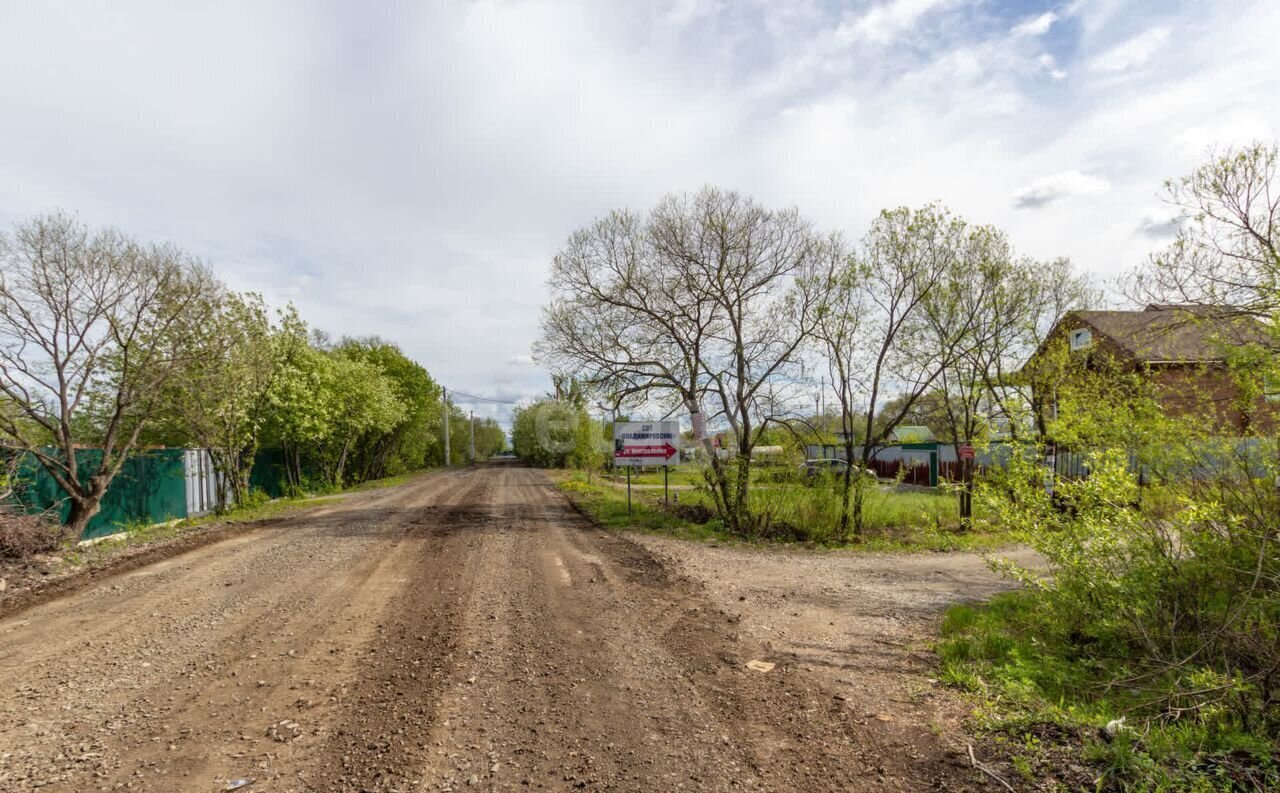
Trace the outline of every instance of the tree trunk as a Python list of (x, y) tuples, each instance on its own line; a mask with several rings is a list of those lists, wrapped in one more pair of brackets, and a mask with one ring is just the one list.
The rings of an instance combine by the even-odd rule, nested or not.
[(748, 529), (754, 531), (753, 527), (747, 524), (750, 518), (747, 505), (751, 461), (750, 457), (740, 452), (736, 459), (736, 466), (732, 505), (731, 510), (735, 517), (735, 527), (739, 532), (746, 533)]
[[(860, 475), (853, 486), (853, 539), (860, 541), (864, 537), (865, 525), (864, 512), (866, 481), (867, 477)], [(870, 463), (871, 454), (869, 445), (864, 444), (860, 461), (860, 465), (864, 471), (872, 471)]]
[(253, 442), (237, 451), (234, 475), (232, 481), (235, 499), (237, 504), (243, 504), (249, 492), (252, 470), (257, 454), (257, 441)]
[(853, 539), (860, 541), (864, 535), (864, 485), (859, 483), (853, 487)]
[[(230, 501), (234, 499), (234, 487), (232, 483), (234, 467), (231, 463), (227, 455), (210, 448), (209, 452), (215, 478), (217, 502), (216, 511), (222, 514), (228, 507)], [(229, 486), (232, 490), (231, 499), (228, 491)], [(200, 485), (203, 489), (203, 481)]]
[(849, 538), (850, 510), (850, 500), (852, 485), (852, 466), (849, 462), (852, 456), (851, 449), (846, 445), (846, 460), (847, 464), (844, 473), (842, 485), (841, 508), (841, 514), (839, 526), (839, 536), (841, 542), (847, 542)]
[(71, 506), (66, 525), (70, 534), (77, 540), (82, 538), (90, 521), (100, 510), (101, 495), (90, 495), (81, 497), (71, 496)]
[(343, 483), (343, 473), (347, 456), (351, 442), (349, 437), (344, 443), (337, 462), (333, 478), (333, 485), (338, 488), (341, 488)]

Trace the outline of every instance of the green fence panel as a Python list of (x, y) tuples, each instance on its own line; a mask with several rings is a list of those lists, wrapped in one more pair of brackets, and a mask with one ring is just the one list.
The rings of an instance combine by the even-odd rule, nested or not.
[[(119, 473), (112, 481), (101, 503), (100, 511), (90, 521), (84, 533), (84, 539), (107, 535), (118, 531), (125, 523), (138, 521), (159, 522), (187, 516), (184, 464), (184, 449), (155, 449), (136, 453), (126, 460)], [(60, 505), (60, 517), (64, 522), (70, 511), (70, 503), (62, 489), (32, 455), (26, 455), (19, 467), (17, 498), (31, 512), (41, 512)], [(102, 459), (101, 450), (81, 449), (75, 454), (82, 481), (87, 481), (90, 472), (95, 469)]]
[[(100, 510), (88, 524), (84, 538), (108, 535), (130, 522), (158, 522), (188, 517), (184, 463), (185, 450), (179, 447), (139, 451), (127, 459), (102, 500)], [(32, 455), (25, 455), (18, 468), (16, 498), (29, 511), (35, 513), (57, 508), (64, 523), (70, 511), (70, 503), (64, 491)], [(287, 483), (284, 454), (280, 448), (269, 448), (258, 451), (250, 477), (250, 486), (276, 498), (284, 495)], [(77, 462), (82, 481), (87, 481), (90, 472), (96, 469), (102, 458), (100, 449), (77, 450)], [(313, 471), (304, 470), (304, 476), (317, 476)], [(45, 453), (56, 454), (51, 448)]]
[[(285, 495), (289, 483), (284, 452), (280, 447), (261, 448), (256, 454), (250, 476), (250, 487), (263, 492), (272, 498), (278, 498)], [(312, 462), (303, 457), (301, 475), (304, 487), (320, 482), (323, 478), (323, 471)]]
[(286, 480), (284, 455), (282, 450), (278, 448), (265, 448), (259, 450), (255, 457), (250, 476), (250, 488), (262, 491), (272, 498), (278, 498), (284, 495)]

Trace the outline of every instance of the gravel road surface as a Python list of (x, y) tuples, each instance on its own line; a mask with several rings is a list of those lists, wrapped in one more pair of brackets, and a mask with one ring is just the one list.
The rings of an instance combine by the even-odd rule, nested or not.
[[(194, 791), (244, 790), (251, 791), (468, 791), (472, 790), (721, 791), (979, 790), (984, 780), (959, 759), (957, 737), (925, 726), (927, 710), (896, 717), (877, 681), (898, 681), (894, 655), (840, 644), (871, 644), (869, 625), (840, 607), (833, 576), (855, 576), (851, 593), (866, 593), (855, 569), (814, 574), (833, 590), (822, 610), (744, 601), (803, 585), (804, 573), (731, 553), (602, 531), (580, 516), (541, 473), (511, 464), (449, 471), (372, 492), (120, 575), (0, 621), (0, 789)], [(931, 611), (965, 595), (967, 584), (939, 578), (940, 555), (919, 569)], [(749, 660), (774, 663), (769, 672), (749, 668)]]

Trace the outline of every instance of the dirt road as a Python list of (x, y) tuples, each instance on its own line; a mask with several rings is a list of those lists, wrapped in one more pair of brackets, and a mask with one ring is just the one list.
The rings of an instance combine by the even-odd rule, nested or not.
[[(846, 693), (771, 643), (750, 611), (735, 609), (668, 556), (674, 553), (594, 528), (537, 471), (513, 466), (491, 466), (444, 473), (373, 493), (110, 579), (0, 622), (0, 789), (218, 791), (241, 779), (255, 779), (248, 791), (567, 790), (638, 791), (982, 789), (982, 778), (959, 761), (954, 740), (911, 721), (876, 718), (876, 692), (852, 686)], [(745, 667), (754, 658), (778, 664), (766, 673)], [(858, 676), (856, 662), (841, 673)]]

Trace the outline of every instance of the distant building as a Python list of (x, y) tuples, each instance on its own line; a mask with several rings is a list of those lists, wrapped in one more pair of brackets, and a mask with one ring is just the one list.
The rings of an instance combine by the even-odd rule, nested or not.
[[(1238, 436), (1250, 430), (1269, 432), (1280, 426), (1280, 384), (1267, 382), (1260, 397), (1242, 406), (1239, 387), (1226, 366), (1226, 352), (1237, 345), (1257, 344), (1274, 351), (1275, 339), (1257, 318), (1228, 308), (1197, 305), (1174, 305), (1152, 304), (1141, 310), (1117, 311), (1073, 311), (1062, 316), (1036, 355), (1052, 344), (1064, 340), (1071, 355), (1086, 356), (1086, 363), (1105, 355), (1124, 371), (1141, 373), (1157, 386), (1157, 397), (1167, 414), (1178, 416), (1204, 416), (1221, 433)], [(1034, 399), (1051, 401), (1054, 395), (1037, 393)]]

